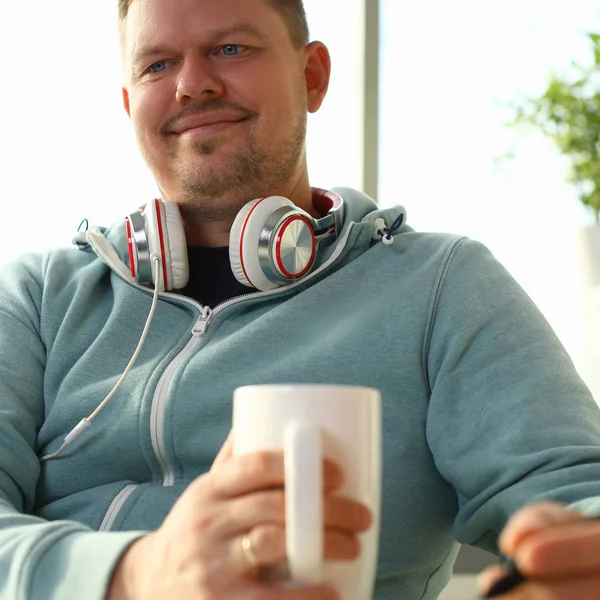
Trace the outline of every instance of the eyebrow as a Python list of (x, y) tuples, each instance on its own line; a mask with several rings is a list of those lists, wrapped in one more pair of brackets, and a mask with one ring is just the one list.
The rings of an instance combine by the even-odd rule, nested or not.
[[(253, 37), (263, 44), (267, 44), (268, 41), (264, 34), (252, 25), (245, 23), (240, 23), (218, 30), (209, 31), (208, 36), (213, 42), (237, 34), (245, 34)], [(166, 46), (156, 45), (145, 47), (141, 47), (139, 51), (134, 50), (133, 55), (133, 64), (136, 65), (146, 60), (151, 57), (163, 54), (166, 50)]]

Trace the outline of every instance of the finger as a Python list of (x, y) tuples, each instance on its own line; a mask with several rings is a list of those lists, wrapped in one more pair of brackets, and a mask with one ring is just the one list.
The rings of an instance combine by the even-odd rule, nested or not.
[[(221, 464), (218, 470), (218, 477), (215, 477), (212, 483), (215, 494), (223, 498), (232, 498), (264, 489), (284, 486), (284, 459), (282, 451), (262, 451), (239, 456)], [(332, 491), (340, 486), (343, 481), (343, 475), (340, 468), (334, 463), (328, 460), (323, 461), (323, 484), (325, 491)]]
[(324, 509), (324, 523), (326, 527), (352, 533), (366, 531), (371, 527), (373, 520), (372, 512), (364, 505), (358, 502), (342, 497), (329, 495), (325, 498)]
[(331, 588), (325, 586), (305, 587), (295, 589), (269, 585), (258, 582), (246, 582), (236, 590), (227, 590), (227, 597), (237, 600), (341, 600), (341, 597)]
[(212, 482), (214, 494), (222, 498), (232, 498), (269, 488), (282, 487), (284, 482), (284, 476), (283, 455), (281, 451), (262, 451), (236, 456), (227, 462), (222, 463)]
[(514, 557), (515, 561), (521, 570), (528, 575), (553, 579), (589, 575), (600, 571), (600, 523), (596, 520), (586, 519), (574, 522), (561, 524), (532, 534), (520, 544)]
[[(283, 525), (286, 517), (285, 506), (285, 495), (282, 489), (273, 489), (267, 491), (248, 494), (229, 501), (225, 508), (226, 512), (215, 524), (215, 534), (221, 537), (233, 537), (244, 533), (261, 524), (270, 522)], [(363, 504), (342, 497), (327, 495), (324, 499), (324, 507), (323, 524), (326, 529), (338, 530), (342, 533), (353, 534), (367, 531), (374, 520), (371, 511)]]
[(258, 526), (267, 523), (274, 523), (283, 525), (285, 521), (285, 495), (283, 489), (273, 489), (262, 492), (257, 492), (239, 497), (229, 501), (224, 507), (224, 512), (219, 523), (220, 527), (215, 533), (221, 537), (238, 537)]
[(361, 544), (359, 539), (354, 535), (336, 531), (326, 530), (324, 536), (324, 541), (323, 554), (325, 560), (349, 561), (353, 561), (359, 558), (361, 551)]
[[(286, 531), (283, 524), (267, 524), (258, 526), (246, 534), (251, 550), (244, 549), (242, 540), (244, 536), (232, 538), (231, 557), (240, 565), (238, 573), (243, 574), (253, 571), (256, 567), (256, 563), (263, 567), (281, 564), (287, 560), (286, 545)], [(361, 549), (360, 543), (356, 536), (336, 531), (328, 531), (324, 532), (323, 545), (323, 555), (325, 560), (353, 561), (359, 557)]]
[(550, 583), (535, 581), (528, 581), (523, 583), (508, 593), (498, 597), (498, 600), (598, 600), (600, 597), (600, 577), (596, 576), (565, 581), (559, 581)]
[(211, 470), (218, 468), (226, 462), (232, 458), (234, 449), (234, 439), (233, 430), (231, 430), (226, 440), (221, 448), (212, 465)]
[(584, 519), (585, 517), (555, 502), (541, 502), (524, 507), (510, 518), (499, 539), (499, 547), (504, 555), (514, 557), (519, 545), (523, 543), (527, 537), (538, 531), (547, 529), (552, 526)]
[(344, 474), (341, 468), (334, 462), (328, 459), (324, 459), (323, 464), (323, 486), (326, 493), (335, 491), (335, 490), (340, 488), (344, 482)]

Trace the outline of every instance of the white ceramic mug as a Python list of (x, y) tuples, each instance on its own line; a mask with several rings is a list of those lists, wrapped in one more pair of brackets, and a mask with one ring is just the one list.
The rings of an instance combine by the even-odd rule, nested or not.
[[(260, 385), (238, 388), (234, 393), (233, 422), (235, 455), (264, 450), (283, 449), (285, 457), (286, 528), (287, 568), (275, 572), (291, 574), (280, 583), (307, 585), (325, 583), (335, 588), (344, 600), (371, 600), (377, 567), (381, 497), (381, 400), (379, 391), (371, 388), (333, 385), (291, 385)], [(323, 560), (322, 458), (330, 459), (339, 465), (344, 473), (344, 485), (335, 493), (361, 502), (370, 508), (374, 516), (372, 528), (360, 535), (361, 555), (355, 562)]]

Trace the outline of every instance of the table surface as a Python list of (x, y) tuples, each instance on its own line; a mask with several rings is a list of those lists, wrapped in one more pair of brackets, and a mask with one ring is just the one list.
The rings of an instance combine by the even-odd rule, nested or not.
[(438, 600), (475, 600), (479, 598), (479, 596), (476, 585), (477, 575), (454, 575), (449, 584), (439, 597)]

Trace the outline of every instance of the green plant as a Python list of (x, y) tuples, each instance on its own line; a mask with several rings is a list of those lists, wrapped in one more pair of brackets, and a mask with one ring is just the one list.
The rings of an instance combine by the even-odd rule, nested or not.
[(517, 115), (511, 125), (520, 125), (525, 124), (533, 126), (555, 141), (562, 154), (568, 156), (571, 162), (571, 167), (568, 180), (577, 186), (581, 202), (593, 212), (596, 224), (600, 224), (600, 34), (592, 33), (588, 34), (594, 53), (593, 63), (591, 67), (583, 67), (573, 62), (571, 72), (564, 76), (552, 75), (544, 92), (539, 98), (528, 98), (520, 105), (514, 106)]

